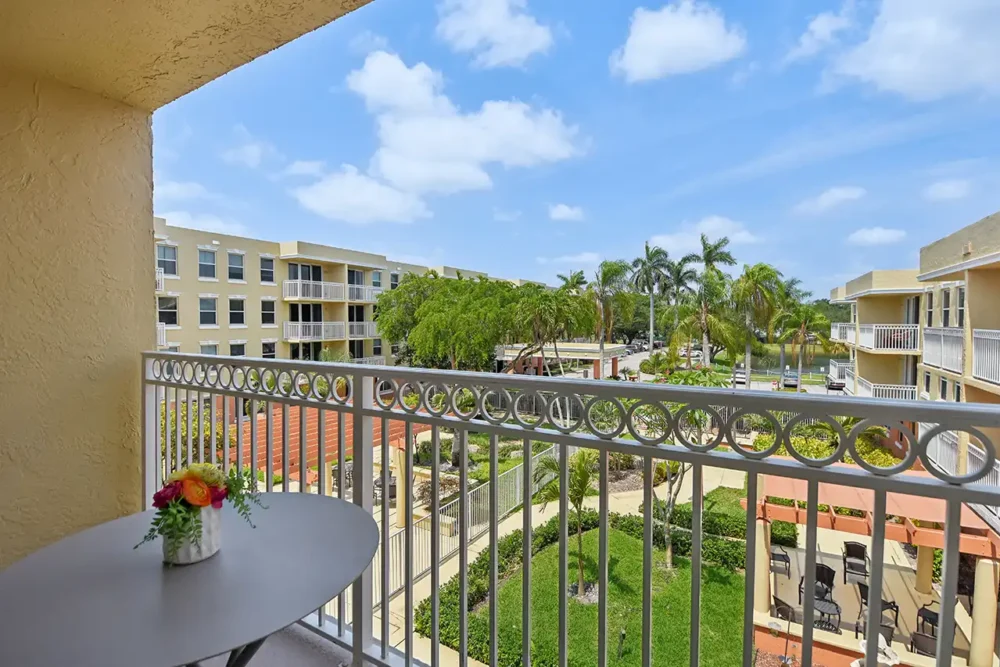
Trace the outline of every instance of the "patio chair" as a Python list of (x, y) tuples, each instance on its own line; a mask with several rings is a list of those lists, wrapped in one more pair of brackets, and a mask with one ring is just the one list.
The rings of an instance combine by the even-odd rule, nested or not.
[[(836, 573), (834, 569), (822, 563), (818, 563), (815, 568), (815, 577), (816, 583), (814, 593), (814, 598), (819, 599), (832, 599), (832, 594), (835, 583)], [(804, 589), (804, 583), (805, 577), (800, 577), (799, 596), (799, 602), (801, 605)]]
[(772, 565), (776, 563), (786, 571), (786, 578), (790, 579), (790, 574), (791, 568), (790, 557), (787, 551), (781, 545), (776, 545), (771, 547), (770, 558), (770, 562)]
[(867, 554), (867, 549), (865, 545), (857, 542), (849, 541), (845, 541), (842, 554), (844, 572), (843, 576), (845, 584), (849, 582), (847, 578), (849, 574), (863, 577), (867, 579), (869, 575), (870, 563), (870, 559)]
[(777, 618), (795, 623), (795, 612), (793, 607), (776, 596), (772, 596), (775, 613)]
[[(883, 624), (880, 627), (879, 632), (885, 640), (887, 644), (891, 645), (894, 636), (895, 626)], [(859, 618), (855, 625), (855, 638), (862, 636), (867, 636), (867, 624), (865, 618)]]
[[(859, 613), (859, 620), (863, 615), (868, 604), (869, 586), (865, 583), (857, 582), (858, 589), (861, 599), (861, 605)], [(899, 605), (894, 601), (881, 599), (881, 610), (884, 614), (887, 610), (894, 612), (894, 626), (898, 628)]]
[(910, 652), (920, 655), (934, 657), (936, 654), (936, 637), (919, 632), (912, 633), (909, 648)]
[(933, 601), (924, 605), (917, 610), (916, 625), (920, 632), (923, 632), (925, 625), (931, 626), (931, 636), (936, 638), (936, 631), (939, 621), (939, 612), (935, 611), (930, 608), (935, 603)]

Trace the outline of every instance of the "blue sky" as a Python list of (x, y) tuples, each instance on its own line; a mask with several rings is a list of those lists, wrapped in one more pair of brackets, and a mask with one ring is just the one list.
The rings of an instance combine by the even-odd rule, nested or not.
[(919, 248), (1000, 208), (1000, 39), (1000, 3), (995, 0), (769, 0), (765, 2), (676, 0), (663, 4), (573, 2), (562, 0), (378, 0), (241, 68), (162, 108), (154, 116), (154, 209), (172, 223), (275, 240), (299, 239), (381, 253), (402, 261), (484, 270), (492, 275), (554, 281), (555, 274), (582, 267), (589, 275), (601, 258), (635, 257), (649, 238), (677, 257), (692, 250), (700, 232), (730, 236), (739, 262), (769, 261), (824, 297), (830, 288), (872, 268), (916, 268)]

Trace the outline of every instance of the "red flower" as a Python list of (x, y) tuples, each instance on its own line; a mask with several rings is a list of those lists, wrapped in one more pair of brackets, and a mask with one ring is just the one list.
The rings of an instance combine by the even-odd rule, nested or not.
[(172, 501), (182, 495), (182, 486), (180, 481), (175, 481), (166, 485), (159, 491), (154, 494), (153, 499), (153, 506), (158, 509), (165, 507)]
[(210, 487), (211, 504), (213, 508), (219, 509), (222, 507), (224, 499), (227, 497), (227, 487), (223, 486), (217, 487)]

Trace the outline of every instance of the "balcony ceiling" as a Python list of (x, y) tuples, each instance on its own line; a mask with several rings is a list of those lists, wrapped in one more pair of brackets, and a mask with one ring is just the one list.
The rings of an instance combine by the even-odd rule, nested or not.
[(5, 0), (0, 3), (0, 66), (69, 84), (144, 109), (153, 110), (258, 57), (361, 6), (371, 0), (150, 0), (146, 2), (119, 0)]

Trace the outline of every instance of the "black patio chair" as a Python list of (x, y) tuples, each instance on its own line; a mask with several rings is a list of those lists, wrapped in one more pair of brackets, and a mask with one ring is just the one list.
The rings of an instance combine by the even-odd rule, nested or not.
[[(891, 645), (894, 636), (895, 626), (882, 624), (880, 627), (879, 632), (885, 640), (887, 644)], [(867, 637), (867, 624), (865, 619), (861, 618), (855, 623), (855, 637), (863, 636)]]
[(936, 654), (936, 637), (920, 632), (914, 632), (911, 636), (910, 646), (909, 648), (910, 652), (920, 655), (934, 657)]
[[(822, 563), (817, 563), (815, 569), (815, 575), (816, 583), (814, 593), (814, 598), (819, 599), (832, 599), (832, 595), (836, 577), (836, 573), (834, 569)], [(805, 576), (800, 577), (799, 596), (799, 603), (802, 604)]]
[[(858, 589), (861, 600), (861, 605), (859, 613), (859, 620), (864, 614), (868, 604), (869, 586), (865, 583), (857, 582)], [(894, 601), (881, 599), (881, 612), (892, 611), (894, 614), (894, 626), (898, 628), (899, 605)]]
[(847, 578), (849, 574), (863, 577), (867, 579), (869, 575), (870, 563), (870, 559), (867, 554), (867, 549), (865, 545), (857, 542), (848, 541), (844, 543), (842, 555), (844, 572), (843, 574), (844, 584), (849, 583)]
[(786, 578), (790, 579), (791, 564), (789, 555), (785, 548), (779, 545), (776, 545), (771, 547), (770, 558), (770, 562), (772, 565), (777, 563), (780, 567), (784, 569), (786, 573)]
[(939, 621), (939, 612), (935, 611), (930, 608), (935, 603), (933, 601), (924, 605), (917, 610), (916, 625), (920, 632), (923, 632), (925, 625), (931, 626), (931, 636), (936, 638), (936, 631)]
[(775, 613), (777, 618), (795, 623), (795, 611), (793, 607), (776, 596), (772, 596)]

